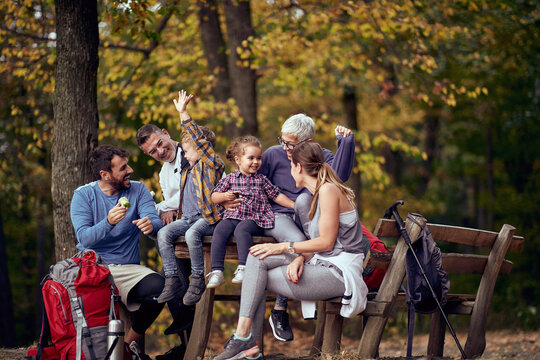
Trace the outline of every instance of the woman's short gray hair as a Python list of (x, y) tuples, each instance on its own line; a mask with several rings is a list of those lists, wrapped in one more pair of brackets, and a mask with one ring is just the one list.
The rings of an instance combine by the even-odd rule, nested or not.
[(281, 131), (282, 134), (290, 134), (296, 137), (298, 141), (303, 141), (309, 139), (313, 139), (315, 132), (315, 124), (312, 118), (302, 113), (291, 116), (287, 119), (282, 126)]

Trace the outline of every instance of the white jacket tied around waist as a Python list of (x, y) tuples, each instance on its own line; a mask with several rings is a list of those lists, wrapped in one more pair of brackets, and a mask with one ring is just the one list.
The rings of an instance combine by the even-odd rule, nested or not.
[[(345, 292), (342, 297), (340, 315), (344, 317), (352, 317), (365, 310), (367, 303), (367, 299), (368, 289), (362, 277), (363, 269), (364, 253), (355, 254), (346, 252), (342, 252), (336, 256), (326, 257), (316, 254), (307, 264), (316, 264), (318, 259), (322, 259), (333, 264), (341, 270), (343, 276), (345, 288)], [(316, 303), (315, 301), (304, 301), (302, 303), (303, 318), (314, 318)]]

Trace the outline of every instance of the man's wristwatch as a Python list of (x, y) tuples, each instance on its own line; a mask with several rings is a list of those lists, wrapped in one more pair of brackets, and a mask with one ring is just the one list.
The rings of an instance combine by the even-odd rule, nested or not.
[(291, 254), (295, 254), (294, 243), (295, 242), (289, 242), (288, 253)]

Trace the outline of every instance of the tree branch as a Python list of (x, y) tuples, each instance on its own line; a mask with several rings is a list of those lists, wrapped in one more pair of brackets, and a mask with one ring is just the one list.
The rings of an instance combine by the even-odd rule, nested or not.
[(48, 38), (48, 36), (42, 36), (24, 32), (20, 32), (14, 29), (9, 28), (4, 25), (0, 25), (0, 29), (8, 32), (18, 37), (20, 37), (42, 42), (51, 41), (55, 41), (53, 40)]
[(141, 48), (134, 46), (123, 44), (119, 44), (109, 43), (105, 45), (101, 44), (100, 43), (100, 47), (108, 49), (108, 48), (113, 49), (118, 49), (142, 53), (146, 56), (150, 51), (149, 48)]

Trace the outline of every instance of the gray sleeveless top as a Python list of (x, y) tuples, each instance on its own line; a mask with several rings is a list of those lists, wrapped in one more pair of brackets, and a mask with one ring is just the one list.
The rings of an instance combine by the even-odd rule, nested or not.
[[(326, 257), (335, 256), (343, 252), (367, 254), (370, 248), (369, 239), (365, 236), (362, 233), (361, 223), (358, 217), (356, 209), (339, 214), (339, 225), (337, 238), (333, 250), (326, 252), (319, 252), (320, 255)], [(308, 231), (311, 239), (319, 237), (319, 232), (320, 210), (319, 204), (317, 204), (317, 208), (313, 218), (309, 225)]]

